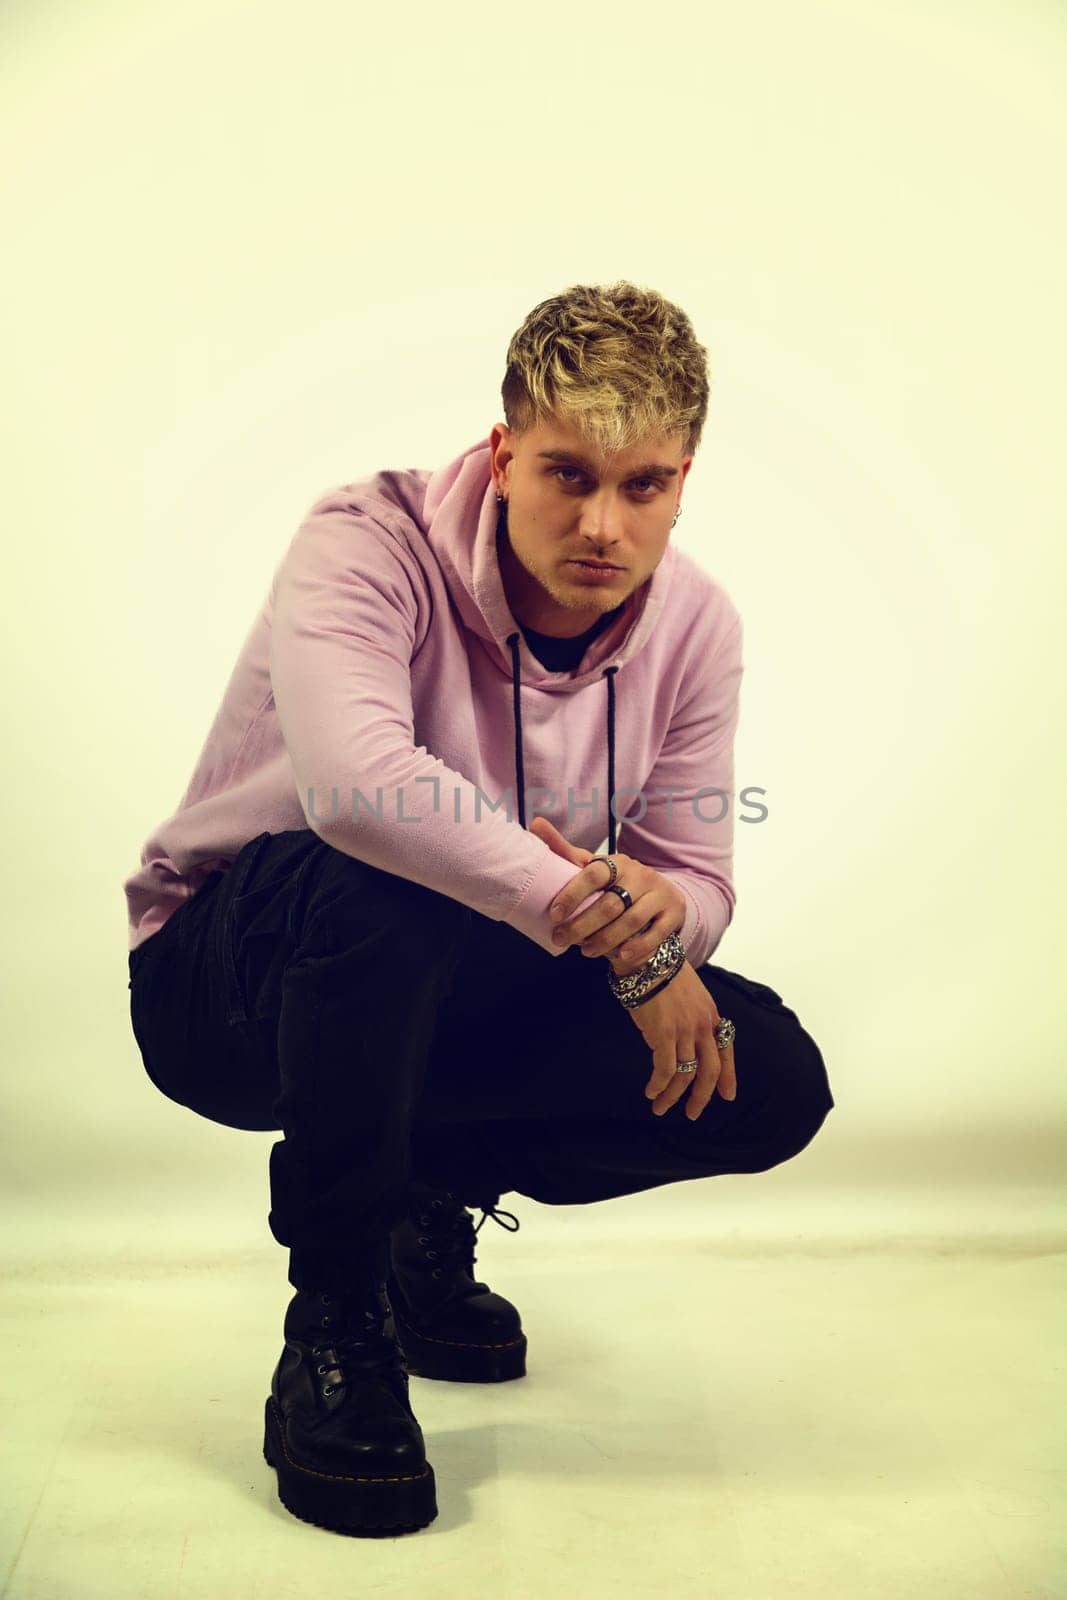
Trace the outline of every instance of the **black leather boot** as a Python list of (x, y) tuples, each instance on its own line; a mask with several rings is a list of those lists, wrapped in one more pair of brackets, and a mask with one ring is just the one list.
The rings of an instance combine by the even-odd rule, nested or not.
[(473, 1277), (476, 1235), (488, 1215), (504, 1227), (509, 1227), (500, 1217), (511, 1217), (516, 1232), (520, 1225), (511, 1212), (499, 1211), (494, 1201), (480, 1205), (483, 1216), (476, 1228), (470, 1214), (452, 1191), (414, 1180), (409, 1185), (409, 1213), (390, 1233), (391, 1271), (386, 1284), (392, 1315), (385, 1326), (396, 1334), (406, 1372), (417, 1376), (471, 1382), (502, 1381), (525, 1376), (527, 1341), (516, 1306)]
[(390, 1536), (427, 1526), (437, 1515), (434, 1472), (425, 1457), (424, 1438), (408, 1399), (408, 1382), (393, 1335), (384, 1328), (389, 1308), (384, 1283), (374, 1281), (378, 1274), (365, 1273), (341, 1294), (297, 1290), (287, 1309), (284, 1327), (285, 1346), (276, 1367), (266, 1405), (264, 1456), (277, 1472), (279, 1497), (288, 1510), (301, 1519), (345, 1535)]

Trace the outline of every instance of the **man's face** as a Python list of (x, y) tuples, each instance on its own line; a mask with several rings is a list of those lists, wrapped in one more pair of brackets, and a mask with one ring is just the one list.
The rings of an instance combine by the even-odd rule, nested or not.
[[(520, 440), (503, 424), (494, 425), (490, 434), (491, 468), (498, 492), (507, 496), (506, 535), (499, 544), (501, 574), (512, 613), (521, 624), (556, 637), (573, 637), (591, 627), (600, 615), (616, 608), (649, 578), (663, 556), (692, 456), (682, 457), (684, 436), (644, 440), (609, 463), (597, 456), (575, 427), (561, 423), (541, 424)], [(583, 559), (611, 563), (615, 570), (599, 573), (580, 564)]]

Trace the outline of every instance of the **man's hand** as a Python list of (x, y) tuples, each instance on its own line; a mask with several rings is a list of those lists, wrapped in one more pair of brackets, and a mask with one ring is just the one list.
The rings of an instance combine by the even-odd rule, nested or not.
[[(584, 954), (608, 954), (615, 972), (621, 976), (637, 970), (670, 933), (681, 927), (686, 911), (685, 897), (669, 880), (625, 855), (612, 852), (619, 870), (617, 882), (628, 889), (634, 903), (627, 911), (618, 895), (606, 895), (572, 923), (565, 922), (574, 908), (603, 885), (604, 871), (592, 853), (570, 843), (545, 817), (534, 817), (529, 826), (554, 852), (583, 869), (559, 893), (552, 905), (560, 909), (562, 944), (581, 942)], [(692, 1121), (702, 1113), (716, 1088), (727, 1101), (737, 1098), (733, 1044), (720, 1051), (713, 1031), (722, 1019), (713, 1000), (692, 965), (687, 961), (658, 994), (628, 1011), (653, 1053), (654, 1070), (645, 1090), (654, 1114), (662, 1115), (691, 1087), (685, 1116)], [(698, 1059), (696, 1073), (678, 1074), (677, 1061)]]
[(619, 852), (612, 852), (618, 871), (617, 884), (627, 890), (634, 903), (627, 910), (618, 894), (604, 894), (594, 905), (570, 922), (571, 912), (594, 892), (604, 889), (607, 873), (599, 858), (571, 844), (547, 819), (538, 815), (529, 826), (554, 852), (584, 868), (558, 894), (553, 904), (554, 920), (560, 924), (552, 938), (562, 948), (579, 943), (585, 956), (608, 956), (616, 973), (621, 976), (637, 970), (670, 934), (682, 928), (688, 904), (681, 890), (660, 873)]
[[(717, 1087), (722, 1097), (730, 1102), (737, 1097), (733, 1044), (720, 1051), (713, 1031), (722, 1019), (713, 1000), (693, 966), (686, 960), (674, 978), (658, 993), (629, 1012), (653, 1053), (654, 1069), (644, 1093), (653, 1103), (653, 1112), (661, 1116), (692, 1086), (685, 1113), (689, 1120), (695, 1120), (705, 1108)], [(695, 1073), (678, 1073), (676, 1062), (695, 1059), (700, 1063)]]

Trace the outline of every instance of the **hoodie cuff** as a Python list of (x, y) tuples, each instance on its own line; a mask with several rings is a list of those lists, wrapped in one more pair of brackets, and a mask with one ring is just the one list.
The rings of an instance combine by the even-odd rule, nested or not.
[(682, 926), (679, 931), (682, 944), (686, 954), (686, 958), (694, 967), (702, 963), (694, 957), (700, 957), (704, 943), (704, 929), (699, 907), (690, 891), (683, 885), (679, 885), (686, 900), (686, 912)]
[[(548, 908), (561, 890), (583, 870), (549, 850), (519, 902), (502, 921), (532, 940), (551, 955), (563, 955), (568, 947), (553, 944), (551, 935), (555, 926), (548, 915)], [(596, 889), (572, 912), (572, 918), (585, 910), (600, 898), (602, 891)]]

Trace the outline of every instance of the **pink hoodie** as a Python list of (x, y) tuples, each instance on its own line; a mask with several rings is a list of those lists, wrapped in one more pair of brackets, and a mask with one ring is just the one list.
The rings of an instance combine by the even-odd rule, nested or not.
[(612, 623), (590, 642), (576, 671), (551, 672), (532, 654), (508, 606), (495, 553), (498, 512), (486, 438), (437, 471), (387, 469), (328, 493), (312, 506), (278, 565), (267, 597), (245, 640), (179, 809), (143, 844), (140, 868), (124, 881), (131, 951), (152, 935), (215, 868), (228, 869), (242, 846), (255, 835), (310, 827), (331, 846), (391, 873), (420, 883), (520, 932), (554, 955), (548, 905), (579, 870), (525, 828), (526, 812), (545, 814), (572, 843), (596, 852), (604, 843), (661, 872), (682, 890), (688, 905), (681, 936), (693, 966), (710, 958), (733, 914), (733, 743), (739, 715), (742, 633), (740, 614), (722, 586), (673, 545)]

